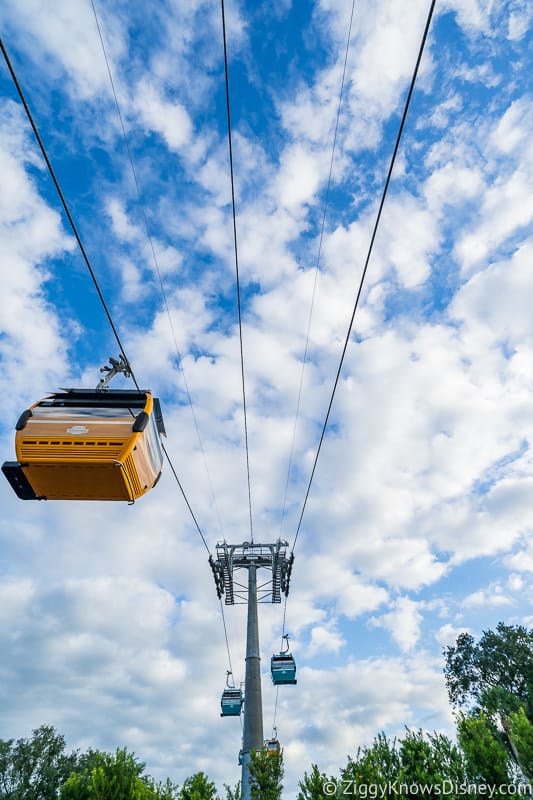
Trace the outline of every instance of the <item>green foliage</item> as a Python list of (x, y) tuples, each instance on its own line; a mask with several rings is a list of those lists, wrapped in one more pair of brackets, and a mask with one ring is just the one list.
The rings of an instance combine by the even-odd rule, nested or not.
[(77, 759), (77, 753), (65, 754), (65, 738), (58, 734), (53, 727), (44, 725), (33, 731), (32, 737), (27, 739), (0, 741), (0, 785), (2, 789), (1, 800), (56, 800), (58, 789), (75, 767)]
[(445, 780), (454, 784), (464, 782), (466, 767), (464, 759), (458, 748), (445, 735), (436, 733), (425, 736), (421, 730), (415, 732), (408, 730), (405, 738), (400, 743), (400, 761), (401, 765), (400, 776), (401, 782), (409, 784), (415, 783), (419, 784), (444, 785)]
[(508, 720), (508, 733), (518, 753), (520, 765), (527, 778), (533, 782), (533, 725), (528, 718), (523, 708), (515, 712), (510, 714)]
[(180, 800), (215, 800), (216, 796), (216, 788), (214, 783), (210, 782), (207, 776), (203, 772), (199, 772), (184, 781), (182, 789), (178, 796)]
[(226, 792), (226, 800), (241, 800), (241, 793), (240, 780), (235, 786), (233, 790), (228, 784), (224, 784), (224, 788)]
[(175, 797), (174, 788), (168, 781), (165, 785), (157, 785), (142, 775), (145, 765), (137, 760), (135, 756), (124, 749), (117, 749), (115, 755), (96, 751), (89, 752), (84, 768), (72, 773), (60, 790), (60, 800), (171, 800)]
[(320, 772), (317, 766), (313, 763), (310, 776), (305, 771), (304, 777), (299, 783), (300, 790), (298, 794), (297, 800), (326, 800), (330, 795), (325, 794), (324, 790), (324, 786), (328, 781), (333, 784), (333, 780), (327, 778), (325, 774)]
[[(470, 774), (480, 776), (494, 776), (494, 782), (517, 773), (514, 765), (527, 774), (524, 763), (528, 763), (527, 743), (525, 755), (523, 749), (529, 738), (524, 724), (533, 722), (533, 631), (521, 626), (508, 626), (500, 622), (494, 631), (485, 631), (477, 644), (471, 634), (462, 633), (454, 646), (445, 649), (446, 664), (444, 669), (450, 701), (457, 709), (469, 705), (471, 710), (468, 718), (462, 717), (459, 723), (459, 738), (468, 760)], [(522, 732), (514, 735), (511, 730), (511, 718)]]
[(358, 748), (355, 759), (349, 758), (346, 766), (341, 773), (341, 784), (345, 786), (349, 784), (355, 786), (372, 786), (380, 787), (380, 797), (381, 790), (385, 791), (389, 783), (396, 780), (400, 771), (400, 760), (396, 739), (389, 740), (383, 732), (375, 737), (374, 741), (370, 747)]
[[(450, 786), (463, 783), (466, 776), (466, 767), (461, 751), (445, 736), (437, 733), (426, 735), (420, 730), (416, 731), (407, 730), (404, 739), (389, 739), (382, 733), (377, 736), (371, 746), (358, 749), (355, 759), (350, 758), (338, 782), (340, 797), (344, 789), (361, 798), (378, 797), (385, 800), (399, 796), (410, 796), (409, 787), (415, 784), (419, 787), (428, 786), (447, 786), (447, 797), (455, 797)], [(422, 796), (421, 790), (414, 793)]]
[(282, 781), (284, 772), (283, 765), (283, 755), (268, 755), (265, 749), (262, 750), (250, 752), (250, 765), (249, 763), (250, 776), (251, 796), (252, 800), (280, 800), (282, 789)]
[(485, 713), (481, 712), (467, 717), (460, 717), (458, 727), (458, 739), (466, 758), (467, 772), (469, 779), (476, 783), (495, 785), (508, 784), (510, 780), (509, 757), (501, 738), (491, 719)]
[(152, 787), (158, 800), (177, 800), (179, 793), (179, 789), (177, 785), (172, 782), (168, 777), (165, 782), (161, 782), (156, 784), (151, 784)]
[[(473, 704), (488, 711), (493, 711), (495, 701), (500, 700), (500, 710), (506, 713), (517, 708), (508, 708), (508, 704), (514, 702), (524, 707), (529, 720), (533, 722), (533, 631), (523, 626), (507, 626), (500, 621), (494, 631), (484, 631), (477, 645), (473, 636), (467, 633), (460, 634), (455, 645), (445, 648), (444, 653), (446, 661), (444, 669), (450, 701), (457, 709)], [(488, 708), (487, 703), (493, 707)]]

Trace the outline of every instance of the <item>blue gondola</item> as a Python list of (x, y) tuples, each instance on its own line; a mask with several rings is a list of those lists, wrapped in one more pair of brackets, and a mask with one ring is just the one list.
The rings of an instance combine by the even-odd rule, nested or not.
[(288, 652), (273, 655), (271, 659), (271, 672), (272, 680), (274, 685), (295, 685), (297, 682), (296, 677), (296, 665), (293, 656)]
[(240, 716), (242, 708), (243, 700), (241, 689), (231, 688), (225, 688), (222, 694), (221, 701), (221, 716)]

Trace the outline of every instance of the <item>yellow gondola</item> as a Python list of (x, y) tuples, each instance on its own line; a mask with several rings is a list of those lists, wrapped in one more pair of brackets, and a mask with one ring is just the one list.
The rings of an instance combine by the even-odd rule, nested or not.
[(276, 738), (272, 738), (264, 742), (264, 746), (267, 756), (272, 757), (280, 757), (281, 753), (281, 748), (279, 740)]
[(3, 463), (2, 470), (20, 499), (134, 501), (155, 486), (161, 474), (163, 455), (160, 438), (165, 432), (159, 400), (153, 397), (150, 391), (110, 390), (105, 391), (68, 389), (58, 393), (51, 394), (36, 403), (23, 413), (17, 422), (15, 448), (18, 461)]

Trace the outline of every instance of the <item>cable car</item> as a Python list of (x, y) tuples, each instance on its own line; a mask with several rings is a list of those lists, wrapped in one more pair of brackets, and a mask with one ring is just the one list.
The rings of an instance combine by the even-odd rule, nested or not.
[(290, 653), (286, 652), (273, 655), (271, 659), (271, 672), (272, 680), (274, 685), (294, 685), (298, 682), (295, 677), (296, 673), (296, 666), (294, 658)]
[(90, 390), (68, 389), (47, 396), (22, 413), (16, 425), (15, 446), (17, 461), (4, 463), (1, 469), (20, 499), (134, 501), (155, 486), (161, 474), (163, 454), (160, 436), (166, 434), (159, 400), (147, 390)]
[(221, 716), (240, 716), (243, 702), (242, 692), (241, 689), (231, 688), (227, 688), (223, 690), (221, 701)]
[(267, 756), (272, 757), (279, 757), (281, 754), (281, 748), (279, 740), (277, 738), (273, 738), (265, 741), (264, 746)]

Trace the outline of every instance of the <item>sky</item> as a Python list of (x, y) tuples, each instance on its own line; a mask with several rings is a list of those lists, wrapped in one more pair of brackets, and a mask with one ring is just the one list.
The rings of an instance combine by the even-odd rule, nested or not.
[[(250, 504), (255, 541), (293, 544), (430, 4), (427, 0), (355, 0), (348, 52), (347, 45), (352, 3), (347, 0), (225, 0), (250, 477), (248, 498), (220, 4), (206, 0), (111, 1), (80, 0), (7, 0), (0, 9), (1, 33), (136, 377), (162, 399), (169, 455), (211, 552), (219, 540), (238, 544), (250, 538)], [(532, 626), (533, 358), (533, 123), (531, 54), (532, 0), (438, 0), (296, 545), (285, 623), (298, 669), (298, 685), (280, 688), (275, 722), (285, 755), (285, 798), (294, 797), (304, 770), (314, 763), (331, 775), (380, 731), (401, 735), (405, 726), (454, 733), (444, 681), (442, 651), (464, 630), (476, 636), (500, 622)], [(179, 782), (200, 769), (221, 787), (239, 780), (240, 721), (218, 716), (228, 663), (221, 612), (204, 546), (168, 463), (157, 487), (136, 503), (20, 502), (4, 479), (0, 484), (0, 739), (26, 737), (41, 724), (53, 724), (72, 748), (131, 749), (146, 763), (149, 774)], [(0, 430), (1, 460), (14, 460), (14, 423), (27, 406), (62, 386), (93, 387), (118, 348), (4, 63), (0, 70), (0, 374), (3, 402)], [(260, 606), (265, 737), (272, 735), (275, 695), (269, 676), (269, 657), (281, 647), (283, 605)], [(224, 608), (235, 682), (244, 679), (245, 608)]]

